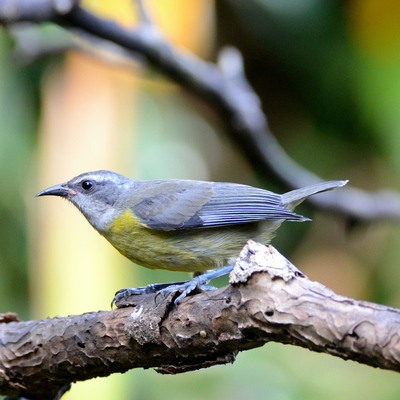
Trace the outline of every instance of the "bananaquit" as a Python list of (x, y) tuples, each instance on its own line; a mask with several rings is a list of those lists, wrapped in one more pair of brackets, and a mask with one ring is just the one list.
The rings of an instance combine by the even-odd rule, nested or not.
[(123, 255), (133, 262), (148, 268), (190, 272), (198, 275), (190, 281), (178, 283), (182, 286), (167, 284), (157, 284), (142, 288), (122, 289), (117, 296), (162, 290), (175, 290), (179, 288), (182, 293), (175, 302), (180, 301), (196, 287), (202, 287), (209, 280), (229, 272), (243, 246), (250, 239), (266, 244), (270, 242), (276, 230), (284, 220), (293, 221), (308, 221), (309, 219), (293, 212), (294, 208), (309, 196), (345, 185), (348, 181), (330, 181), (291, 191), (282, 195), (258, 188), (240, 184), (186, 180), (163, 180), (135, 181), (114, 172), (103, 170), (81, 174), (65, 183), (53, 186), (37, 194), (37, 196), (53, 195), (66, 198), (78, 208), (94, 228), (102, 235)]

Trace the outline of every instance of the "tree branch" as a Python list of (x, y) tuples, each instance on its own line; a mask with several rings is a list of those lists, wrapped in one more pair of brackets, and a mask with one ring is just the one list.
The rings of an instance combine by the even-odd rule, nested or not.
[(0, 24), (10, 24), (20, 22), (40, 22), (49, 21), (71, 11), (72, 8), (80, 3), (80, 0), (2, 0), (0, 3)]
[(0, 352), (0, 393), (37, 399), (54, 399), (57, 393), (65, 391), (70, 383), (126, 371), (132, 368), (156, 368), (159, 373), (172, 374), (233, 362), (238, 352), (258, 347), (272, 341), (299, 346), (384, 369), (400, 372), (400, 347), (397, 337), (400, 326), (400, 310), (339, 296), (319, 283), (310, 281), (294, 266), (273, 248), (250, 241), (243, 250), (230, 277), (231, 285), (214, 291), (202, 293), (185, 298), (179, 306), (172, 305), (176, 294), (135, 296), (120, 302), (118, 309), (38, 321), (16, 322), (14, 317), (0, 320)]
[[(111, 21), (102, 19), (77, 6), (71, 8), (72, 0), (66, 1), (68, 6), (59, 11), (58, 4), (63, 4), (61, 0), (8, 0), (4, 3), (0, 3), (0, 25), (27, 19), (32, 14), (31, 20), (40, 21), (52, 20), (62, 26), (77, 29), (98, 39), (114, 43), (144, 60), (194, 95), (199, 97), (215, 110), (225, 125), (226, 131), (246, 155), (251, 164), (263, 173), (273, 176), (289, 189), (304, 186), (318, 182), (321, 178), (302, 167), (289, 157), (270, 131), (266, 117), (261, 108), (260, 100), (246, 79), (242, 66), (239, 52), (231, 49), (221, 52), (219, 65), (205, 62), (191, 54), (182, 50), (176, 51), (153, 24), (147, 22), (146, 16), (134, 31), (126, 29)], [(353, 221), (400, 220), (400, 197), (397, 192), (386, 190), (369, 193), (349, 186), (339, 191), (309, 199), (316, 207), (339, 213)], [(9, 9), (13, 7), (19, 11), (10, 14)], [(141, 16), (147, 15), (142, 6)], [(43, 7), (46, 12), (38, 12)], [(232, 74), (232, 65), (236, 66)]]

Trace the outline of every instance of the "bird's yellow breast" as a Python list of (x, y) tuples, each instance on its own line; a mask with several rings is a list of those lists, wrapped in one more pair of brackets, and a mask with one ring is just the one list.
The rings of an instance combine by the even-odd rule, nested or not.
[(193, 272), (216, 268), (208, 257), (200, 253), (196, 253), (194, 240), (189, 232), (166, 231), (151, 229), (142, 224), (128, 209), (114, 220), (103, 233), (106, 239), (122, 254), (132, 261), (140, 265), (153, 269), (162, 269)]
[(221, 267), (236, 258), (248, 239), (261, 240), (265, 242), (269, 241), (271, 234), (263, 236), (260, 223), (245, 224), (234, 226), (215, 228), (200, 228), (196, 229), (163, 231), (149, 228), (144, 225), (132, 214), (130, 210), (126, 210), (116, 218), (101, 232), (108, 241), (123, 255), (135, 263), (151, 269), (164, 269), (177, 271), (198, 272)]

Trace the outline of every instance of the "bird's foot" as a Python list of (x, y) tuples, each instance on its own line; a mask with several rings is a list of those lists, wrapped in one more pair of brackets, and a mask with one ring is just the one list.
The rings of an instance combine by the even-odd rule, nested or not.
[(175, 304), (179, 304), (185, 297), (196, 290), (205, 291), (215, 290), (215, 287), (206, 285), (207, 282), (211, 280), (227, 274), (232, 271), (233, 267), (229, 265), (218, 269), (209, 271), (195, 277), (188, 281), (152, 284), (142, 287), (121, 289), (117, 291), (110, 306), (117, 305), (118, 308), (118, 303), (132, 296), (139, 295), (157, 293), (180, 292), (179, 296), (174, 301)]

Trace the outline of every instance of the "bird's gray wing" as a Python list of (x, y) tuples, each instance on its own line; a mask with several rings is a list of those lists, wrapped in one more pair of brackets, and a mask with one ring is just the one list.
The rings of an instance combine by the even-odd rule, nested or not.
[(153, 195), (151, 193), (137, 204), (131, 207), (133, 213), (143, 224), (152, 229), (165, 230), (190, 229), (209, 227), (216, 227), (253, 222), (269, 219), (282, 219), (304, 221), (308, 219), (287, 210), (281, 203), (281, 196), (265, 190), (232, 183), (219, 183), (192, 181), (184, 181), (174, 180), (172, 181), (160, 181), (156, 191)]

